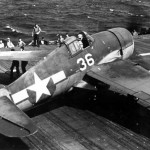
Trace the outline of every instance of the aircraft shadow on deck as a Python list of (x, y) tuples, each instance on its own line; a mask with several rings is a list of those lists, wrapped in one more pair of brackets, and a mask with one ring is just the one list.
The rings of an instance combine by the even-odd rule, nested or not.
[[(16, 73), (15, 71), (13, 74), (13, 78), (10, 77), (10, 71), (8, 71), (4, 73), (0, 73), (0, 84), (7, 85), (11, 84), (11, 83), (17, 79), (19, 77)], [(21, 75), (21, 74), (20, 73), (20, 75)]]
[[(58, 97), (57, 97), (52, 101), (44, 103), (26, 112), (30, 117), (34, 117), (39, 115), (53, 110), (63, 106), (67, 106), (83, 110), (90, 111), (98, 115), (106, 118), (127, 128), (130, 129), (135, 132), (141, 134), (145, 136), (150, 137), (150, 118), (149, 120), (150, 113), (147, 109), (139, 105), (132, 97), (128, 96), (123, 96), (108, 90), (109, 86), (108, 86), (96, 81), (96, 80), (89, 77), (85, 77), (85, 80), (89, 82), (94, 85), (96, 85), (98, 90), (96, 91), (89, 90), (78, 88), (73, 88), (73, 90)], [(28, 150), (29, 148), (21, 139), (17, 138), (9, 138), (2, 135), (0, 135), (0, 149), (23, 149)], [(10, 72), (6, 72), (0, 74), (1, 79), (0, 84), (4, 84), (6, 85), (14, 81), (10, 79)], [(16, 75), (14, 79), (18, 78), (17, 77)]]
[(150, 111), (144, 107), (137, 103), (137, 101), (131, 96), (126, 96), (110, 91), (108, 86), (102, 83), (98, 82), (94, 79), (87, 77), (90, 82), (96, 84), (98, 90), (96, 91), (85, 90), (85, 89), (74, 88), (74, 90), (69, 93), (66, 94), (66, 97), (64, 101), (65, 105), (72, 107), (78, 108), (79, 109), (91, 111), (99, 116), (105, 117), (105, 118), (125, 127), (137, 133), (145, 136), (149, 138), (150, 138)]
[(63, 95), (61, 95), (52, 101), (50, 102), (45, 103), (27, 112), (27, 114), (31, 117), (33, 117), (53, 110), (63, 106), (67, 106), (87, 111), (90, 111), (96, 114), (114, 122), (127, 128), (137, 133), (145, 136), (150, 137), (150, 120), (149, 118), (150, 114), (149, 110), (138, 104), (134, 98), (130, 96), (126, 96), (120, 95), (109, 90), (108, 89), (109, 87), (101, 83), (95, 83), (98, 82), (93, 80), (95, 79), (89, 79), (92, 83), (96, 84), (98, 90), (96, 91), (78, 88), (73, 88), (73, 90)]
[(31, 148), (27, 146), (21, 139), (17, 138), (10, 138), (0, 134), (0, 149), (3, 150), (28, 150)]

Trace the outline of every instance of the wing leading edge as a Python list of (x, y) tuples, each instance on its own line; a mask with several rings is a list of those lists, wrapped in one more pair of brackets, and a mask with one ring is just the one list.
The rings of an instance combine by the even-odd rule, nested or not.
[(43, 50), (39, 51), (1, 51), (0, 54), (0, 60), (14, 60), (29, 61), (38, 61), (43, 58), (47, 56), (50, 52), (51, 51), (45, 50), (41, 51)]
[(0, 133), (7, 136), (12, 137), (22, 137), (27, 136), (36, 132), (37, 130), (36, 126), (35, 126), (30, 118), (23, 112), (12, 102), (11, 101), (7, 96), (4, 96), (0, 97)]
[(121, 93), (125, 95), (131, 95), (137, 98), (139, 98), (139, 101), (138, 102), (147, 107), (149, 107), (150, 105), (150, 73), (146, 70), (140, 66), (136, 65), (131, 60), (121, 61), (122, 60), (103, 65), (98, 66), (94, 66), (87, 74), (87, 75), (92, 77), (110, 86), (110, 90), (117, 91), (115, 92)]

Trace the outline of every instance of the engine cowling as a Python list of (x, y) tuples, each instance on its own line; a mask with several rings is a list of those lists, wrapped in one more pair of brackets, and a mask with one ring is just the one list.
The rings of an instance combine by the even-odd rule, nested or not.
[(127, 29), (123, 28), (115, 28), (108, 30), (108, 31), (115, 35), (119, 42), (120, 46), (121, 47), (120, 52), (122, 56), (122, 58), (123, 60), (128, 58), (133, 54), (134, 50), (134, 40), (132, 35)]

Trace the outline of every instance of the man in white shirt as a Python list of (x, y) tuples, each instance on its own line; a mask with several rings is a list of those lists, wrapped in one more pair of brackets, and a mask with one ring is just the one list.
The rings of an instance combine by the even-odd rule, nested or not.
[(10, 38), (7, 38), (7, 43), (6, 48), (14, 49), (12, 48), (14, 48), (14, 44), (11, 42)]
[(0, 48), (4, 48), (4, 42), (3, 44), (2, 40), (0, 40)]
[[(21, 65), (22, 73), (25, 73), (26, 71), (26, 67), (28, 63), (27, 61), (21, 61)], [(21, 51), (24, 51), (24, 46), (26, 45), (25, 42), (22, 41), (22, 39), (19, 39), (18, 43), (18, 47), (19, 46)]]
[(39, 48), (39, 43), (40, 45), (39, 40), (39, 35), (41, 31), (41, 29), (36, 23), (35, 26), (34, 26), (32, 34), (34, 42), (34, 46), (38, 46)]
[(18, 47), (19, 46), (21, 51), (25, 50), (24, 49), (25, 44), (26, 46), (25, 42), (22, 41), (22, 39), (19, 39), (18, 43)]
[[(16, 68), (16, 72), (18, 76), (20, 76), (19, 65), (19, 61), (18, 60), (14, 60), (13, 59), (12, 64), (10, 68), (10, 77), (12, 80), (13, 76), (13, 72), (14, 68)], [(15, 51), (14, 47), (15, 47), (13, 43), (11, 42), (10, 38), (7, 38), (7, 43), (6, 48), (10, 48), (12, 50), (10, 51)]]

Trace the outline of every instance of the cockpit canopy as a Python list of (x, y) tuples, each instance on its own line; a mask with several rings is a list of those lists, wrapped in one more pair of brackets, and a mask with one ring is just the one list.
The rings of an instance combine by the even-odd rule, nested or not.
[(65, 44), (67, 47), (69, 51), (72, 56), (78, 53), (83, 50), (83, 49), (80, 43), (75, 36), (72, 36), (70, 37), (65, 40)]

